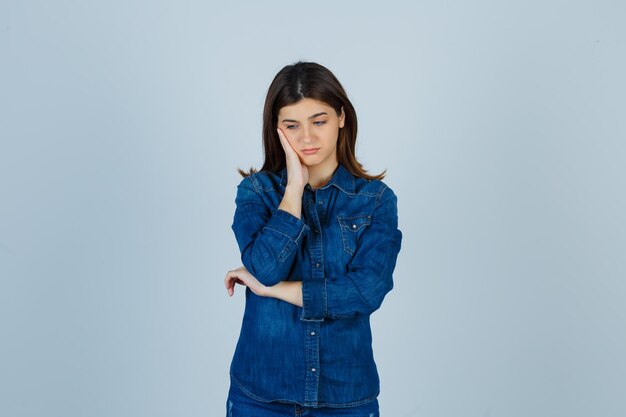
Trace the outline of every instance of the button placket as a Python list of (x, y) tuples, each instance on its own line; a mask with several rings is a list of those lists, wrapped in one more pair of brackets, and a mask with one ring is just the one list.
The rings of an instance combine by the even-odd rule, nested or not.
[[(319, 331), (321, 325), (321, 321), (311, 321), (307, 323), (307, 328), (305, 341), (306, 349), (306, 370), (304, 400), (306, 405), (311, 406), (316, 406), (319, 399), (319, 387), (320, 375), (319, 348), (320, 344)], [(308, 243), (308, 250), (310, 257), (311, 272), (309, 279), (316, 281), (324, 280), (323, 255), (323, 246), (320, 219), (318, 213), (318, 207), (323, 206), (319, 204), (321, 200), (316, 202), (316, 197), (319, 197), (317, 190), (308, 194), (309, 204), (305, 204), (309, 220), (309, 226), (313, 232)]]
[(319, 399), (319, 368), (320, 364), (319, 357), (319, 350), (320, 340), (317, 336), (320, 326), (320, 322), (309, 322), (307, 326), (308, 334), (305, 341), (306, 361), (306, 368), (307, 370), (305, 380), (305, 404), (308, 406), (316, 406)]

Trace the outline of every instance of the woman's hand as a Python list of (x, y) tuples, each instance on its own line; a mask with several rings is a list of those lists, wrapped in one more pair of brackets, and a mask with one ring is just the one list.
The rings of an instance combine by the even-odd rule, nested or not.
[(268, 287), (262, 284), (243, 266), (230, 271), (226, 275), (224, 282), (229, 295), (232, 297), (234, 293), (234, 288), (237, 283), (248, 287), (254, 293), (259, 296), (276, 298), (301, 307), (303, 306), (302, 289), (302, 281), (281, 281), (274, 286)]
[(286, 164), (288, 176), (288, 185), (292, 185), (301, 191), (309, 181), (309, 174), (307, 166), (302, 163), (298, 155), (280, 128), (276, 128), (286, 156)]
[(304, 187), (308, 182), (309, 178), (309, 174), (307, 166), (300, 161), (299, 157), (280, 128), (276, 128), (283, 148), (285, 152), (288, 180), (284, 195), (278, 208), (290, 213), (297, 218), (301, 218), (301, 206)]
[(266, 296), (267, 287), (259, 282), (243, 265), (242, 267), (229, 271), (228, 272), (224, 280), (225, 286), (228, 292), (229, 296), (233, 296), (234, 292), (234, 288), (237, 283), (248, 287), (257, 295), (262, 296)]

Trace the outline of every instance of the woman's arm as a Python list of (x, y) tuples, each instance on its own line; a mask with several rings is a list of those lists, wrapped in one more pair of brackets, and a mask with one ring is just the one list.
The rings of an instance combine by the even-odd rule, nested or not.
[(346, 271), (340, 274), (328, 275), (322, 280), (303, 280), (303, 311), (301, 319), (305, 321), (323, 321), (326, 317), (334, 319), (348, 318), (360, 314), (368, 315), (378, 309), (387, 293), (393, 288), (393, 272), (401, 246), (402, 234), (398, 227), (397, 198), (391, 189), (386, 188), (381, 195), (381, 201), (372, 216), (370, 225), (360, 238), (359, 245)]
[(276, 298), (300, 307), (304, 306), (303, 305), (302, 292), (302, 281), (282, 281), (277, 284), (271, 287), (266, 288), (268, 291), (266, 296)]
[(308, 181), (308, 170), (300, 161), (296, 153), (280, 129), (277, 130), (286, 155), (286, 163), (288, 182), (281, 202), (275, 210), (268, 207), (262, 195), (262, 187), (255, 178), (247, 177), (237, 186), (236, 208), (232, 226), (240, 251), (243, 265), (265, 286), (273, 286), (282, 280), (288, 273), (295, 259), (296, 249), (302, 241), (302, 236), (308, 232), (308, 227), (301, 218), (301, 205), (304, 186)]
[(260, 296), (277, 298), (303, 308), (302, 321), (323, 321), (326, 317), (335, 319), (348, 318), (358, 314), (370, 314), (379, 308), (385, 296), (393, 287), (393, 272), (401, 246), (402, 234), (398, 228), (397, 198), (391, 189), (386, 189), (381, 202), (374, 214), (367, 232), (362, 236), (360, 244), (346, 273), (334, 276), (327, 276), (324, 280), (280, 281), (271, 286), (264, 285), (243, 266), (227, 273), (225, 280), (226, 287), (231, 297), (236, 283), (247, 286), (256, 294)]
[(303, 220), (280, 208), (272, 209), (268, 206), (260, 190), (261, 186), (256, 178), (246, 177), (237, 188), (236, 208), (231, 227), (234, 233), (241, 255), (241, 261), (243, 265), (261, 283), (266, 286), (271, 286), (276, 284), (287, 276), (296, 258), (297, 249), (308, 232), (309, 228)]
[(234, 270), (228, 271), (224, 280), (229, 296), (234, 295), (234, 288), (237, 283), (248, 287), (254, 293), (259, 296), (276, 298), (301, 307), (303, 306), (302, 295), (302, 281), (282, 281), (272, 286), (266, 286), (262, 284), (243, 266)]

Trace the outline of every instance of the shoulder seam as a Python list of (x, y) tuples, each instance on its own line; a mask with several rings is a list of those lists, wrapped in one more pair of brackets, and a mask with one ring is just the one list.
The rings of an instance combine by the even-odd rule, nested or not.
[(258, 179), (256, 177), (257, 173), (254, 173), (249, 176), (249, 177), (252, 184), (255, 192), (259, 193)]
[(382, 186), (380, 191), (377, 197), (377, 205), (380, 205), (382, 200), (382, 197), (384, 193), (388, 188), (387, 184), (381, 181)]

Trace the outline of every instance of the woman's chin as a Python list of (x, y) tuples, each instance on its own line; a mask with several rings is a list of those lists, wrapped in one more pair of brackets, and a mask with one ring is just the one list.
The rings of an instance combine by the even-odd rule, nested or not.
[(319, 161), (315, 160), (304, 160), (303, 163), (306, 167), (313, 167), (319, 165)]
[(308, 166), (316, 165), (319, 161), (316, 155), (299, 155), (299, 158), (302, 164)]

